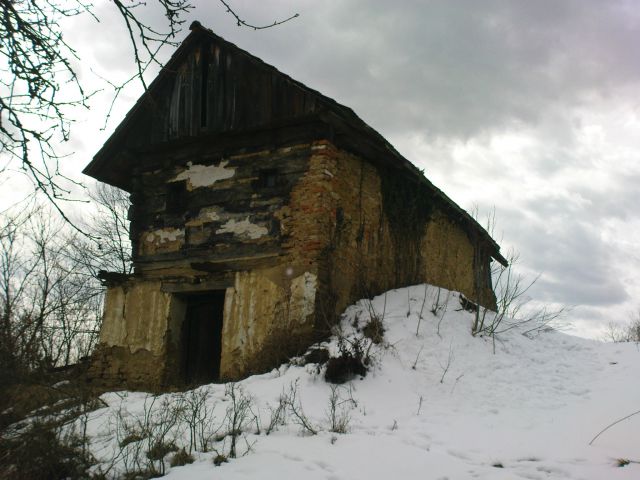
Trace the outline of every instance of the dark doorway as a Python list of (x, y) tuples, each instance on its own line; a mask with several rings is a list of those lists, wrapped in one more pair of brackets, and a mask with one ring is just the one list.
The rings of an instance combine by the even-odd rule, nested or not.
[(221, 290), (190, 295), (186, 296), (186, 310), (183, 328), (183, 365), (184, 377), (187, 384), (200, 384), (218, 381), (220, 372), (221, 346), (224, 301), (225, 291)]

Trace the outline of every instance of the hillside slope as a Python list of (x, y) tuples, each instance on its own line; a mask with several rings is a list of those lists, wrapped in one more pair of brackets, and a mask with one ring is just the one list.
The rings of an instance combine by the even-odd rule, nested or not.
[[(214, 452), (195, 452), (195, 463), (167, 469), (169, 479), (289, 479), (473, 479), (640, 479), (640, 463), (617, 467), (616, 458), (640, 459), (640, 414), (611, 427), (589, 447), (590, 440), (609, 423), (640, 409), (640, 350), (636, 344), (605, 344), (573, 337), (554, 331), (524, 336), (516, 328), (499, 336), (494, 347), (492, 340), (469, 335), (473, 315), (461, 309), (457, 293), (440, 291), (440, 307), (435, 316), (431, 311), (439, 289), (420, 285), (392, 291), (371, 301), (362, 301), (346, 310), (343, 321), (345, 335), (355, 334), (354, 325), (365, 326), (372, 312), (384, 319), (384, 343), (372, 346), (373, 364), (368, 375), (337, 388), (337, 417), (348, 418), (347, 434), (330, 433), (329, 402), (331, 388), (317, 365), (291, 366), (238, 382), (236, 392), (251, 398), (251, 412), (236, 443), (238, 457), (217, 467), (213, 465)], [(92, 412), (87, 429), (94, 439), (92, 448), (97, 457), (109, 460), (123, 443), (115, 418), (126, 419), (131, 424), (151, 407), (167, 410), (185, 395), (169, 394), (153, 400), (145, 394), (120, 392), (102, 396), (109, 407)], [(294, 391), (299, 402), (293, 402), (318, 434), (311, 434), (291, 411), (270, 435), (264, 433), (282, 394)], [(231, 401), (224, 385), (207, 385), (197, 390), (221, 426)], [(212, 447), (227, 456), (231, 437), (221, 438), (222, 426)], [(184, 445), (190, 444), (187, 426), (176, 432)], [(123, 468), (123, 452), (111, 473)], [(338, 349), (335, 339), (329, 346), (334, 352)]]

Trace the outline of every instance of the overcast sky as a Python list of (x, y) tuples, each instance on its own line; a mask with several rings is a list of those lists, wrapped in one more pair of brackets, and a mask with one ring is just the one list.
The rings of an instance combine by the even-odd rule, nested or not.
[[(531, 278), (542, 274), (530, 294), (540, 302), (573, 307), (567, 318), (573, 322), (575, 332), (593, 336), (608, 321), (625, 321), (640, 307), (640, 161), (640, 87), (640, 4), (635, 1), (548, 0), (496, 1), (458, 0), (393, 2), (372, 0), (235, 1), (231, 3), (248, 22), (267, 23), (299, 12), (300, 17), (277, 28), (260, 31), (239, 28), (216, 0), (201, 1), (186, 18), (184, 38), (193, 19), (296, 79), (351, 108), (379, 132), (465, 210), (479, 209), (481, 219), (495, 208), (496, 237), (505, 253), (510, 247), (520, 252), (520, 270)], [(67, 40), (81, 51), (84, 81), (95, 82), (87, 67), (115, 79), (134, 73), (128, 41), (108, 2), (97, 4), (100, 25), (89, 17), (68, 23)], [(98, 130), (105, 113), (106, 96), (96, 95), (91, 112), (78, 112), (70, 144), (77, 155), (64, 166), (76, 178), (141, 92), (137, 86), (122, 95), (105, 133)]]

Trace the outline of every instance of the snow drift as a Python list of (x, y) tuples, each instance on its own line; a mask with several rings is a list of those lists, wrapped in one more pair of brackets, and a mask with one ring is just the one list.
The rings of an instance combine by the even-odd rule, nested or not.
[[(434, 287), (420, 285), (392, 291), (349, 307), (342, 317), (342, 337), (356, 339), (373, 316), (381, 319), (385, 332), (381, 343), (367, 346), (372, 359), (368, 374), (337, 387), (325, 382), (321, 364), (285, 365), (267, 374), (251, 377), (234, 385), (236, 398), (230, 398), (228, 386), (215, 384), (199, 387), (190, 394), (203, 399), (206, 418), (193, 422), (201, 428), (208, 422), (211, 430), (206, 453), (185, 421), (166, 434), (178, 446), (193, 450), (194, 463), (170, 468), (171, 452), (165, 456), (167, 479), (207, 479), (223, 476), (227, 479), (380, 479), (399, 478), (464, 479), (469, 478), (506, 479), (569, 479), (640, 478), (640, 465), (633, 462), (621, 468), (617, 459), (640, 460), (640, 414), (610, 428), (589, 445), (598, 432), (614, 421), (640, 409), (640, 352), (636, 344), (607, 344), (573, 337), (551, 330), (524, 335), (516, 328), (494, 338), (470, 336), (473, 314), (462, 309), (458, 293), (439, 290)], [(164, 414), (184, 399), (188, 393), (172, 393), (155, 397), (139, 392), (116, 392), (101, 396), (108, 406), (90, 413), (87, 424), (92, 451), (114, 477), (134, 468), (122, 446), (138, 445), (145, 457), (143, 438), (123, 438), (123, 425), (142, 424), (145, 417)], [(235, 447), (237, 458), (222, 462), (230, 451), (229, 413), (240, 400), (248, 401), (246, 417), (236, 430)], [(324, 345), (335, 355), (339, 350), (337, 338)], [(284, 398), (292, 403), (283, 407), (280, 418), (275, 418)], [(296, 407), (309, 425), (296, 418)]]

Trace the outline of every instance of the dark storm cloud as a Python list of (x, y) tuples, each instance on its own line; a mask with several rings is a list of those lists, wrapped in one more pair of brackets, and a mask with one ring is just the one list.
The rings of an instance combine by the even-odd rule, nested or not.
[[(261, 25), (299, 12), (301, 17), (280, 27), (257, 32), (238, 27), (217, 1), (200, 0), (187, 19), (185, 27), (194, 19), (298, 80), (348, 106), (390, 140), (448, 194), (466, 208), (475, 202), (484, 213), (496, 206), (497, 237), (521, 252), (523, 271), (542, 274), (532, 293), (545, 301), (576, 306), (580, 322), (601, 322), (610, 307), (629, 304), (632, 294), (640, 294), (640, 284), (629, 281), (640, 266), (618, 260), (625, 255), (619, 244), (603, 238), (603, 226), (614, 220), (630, 222), (638, 218), (640, 172), (632, 139), (640, 135), (640, 127), (633, 125), (640, 80), (640, 61), (636, 47), (640, 42), (640, 10), (635, 2), (595, 0), (486, 0), (453, 0), (388, 2), (383, 0), (275, 1), (234, 0), (233, 6), (244, 19)], [(99, 29), (90, 20), (78, 24), (74, 34), (93, 54), (102, 71), (132, 74), (131, 49), (110, 1), (98, 5), (103, 23)], [(629, 125), (616, 136), (616, 126), (604, 130), (602, 145), (594, 141), (599, 131), (592, 123), (619, 121), (622, 115), (630, 115)], [(119, 106), (111, 130), (132, 104), (140, 91), (138, 86)], [(148, 11), (153, 23), (162, 21), (159, 12)], [(615, 232), (615, 236), (628, 233), (626, 243), (634, 243), (633, 232)]]
[[(288, 67), (304, 66), (298, 71), (290, 72), (307, 83), (351, 105), (376, 127), (392, 134), (398, 131), (417, 130), (433, 137), (437, 136), (469, 138), (480, 133), (520, 124), (536, 124), (553, 111), (570, 126), (572, 118), (563, 118), (563, 110), (569, 106), (582, 103), (587, 95), (611, 95), (610, 89), (638, 79), (638, 61), (631, 46), (637, 41), (638, 25), (623, 10), (624, 4), (614, 2), (558, 1), (483, 2), (481, 6), (475, 1), (389, 2), (363, 0), (347, 2), (323, 2), (323, 8), (304, 8), (310, 5), (303, 2), (303, 16), (279, 32), (289, 42), (273, 44), (271, 35), (250, 41), (262, 57), (278, 57), (270, 49), (275, 45), (288, 60), (277, 60)], [(258, 11), (254, 15), (269, 18), (270, 12)]]
[[(557, 118), (548, 134), (570, 136), (574, 119), (566, 115), (566, 108), (583, 102), (588, 95), (615, 95), (614, 88), (635, 82), (639, 79), (640, 62), (633, 51), (639, 35), (637, 15), (622, 2), (578, 0), (570, 1), (487, 1), (480, 4), (471, 0), (419, 1), (396, 3), (379, 0), (276, 2), (252, 2), (234, 1), (234, 7), (245, 18), (256, 23), (266, 23), (299, 11), (302, 17), (280, 27), (259, 32), (238, 28), (218, 2), (197, 2), (185, 25), (194, 19), (309, 85), (354, 108), (366, 120), (389, 135), (414, 130), (428, 137), (466, 138), (516, 125), (533, 125)], [(111, 25), (112, 34), (96, 34), (97, 25), (88, 18), (78, 35), (92, 44), (100, 58), (114, 68), (130, 68), (129, 46), (121, 22), (110, 3), (99, 4), (98, 12), (103, 24)], [(161, 15), (158, 9), (139, 9), (155, 24), (161, 24)]]
[[(438, 144), (439, 157), (422, 159), (427, 171), (448, 178), (449, 185), (439, 185), (455, 199), (460, 188), (486, 212), (495, 205), (499, 229), (504, 231), (505, 243), (521, 251), (523, 271), (542, 274), (532, 293), (549, 302), (605, 308), (628, 300), (629, 294), (615, 260), (616, 252), (602, 240), (600, 227), (606, 219), (635, 216), (637, 176), (611, 165), (600, 166), (606, 151), (583, 152), (584, 130), (591, 109), (610, 100), (629, 101), (640, 78), (640, 63), (633, 47), (640, 40), (639, 17), (632, 3), (601, 1), (468, 1), (392, 2), (366, 0), (345, 2), (301, 3), (301, 18), (281, 30), (259, 38), (242, 31), (243, 46), (314, 88), (348, 105), (387, 137), (418, 136), (423, 144)], [(512, 132), (525, 136), (529, 145), (512, 156), (498, 156), (494, 137)], [(474, 157), (453, 159), (455, 146), (484, 145)], [(270, 10), (252, 11), (257, 17), (270, 18)], [(594, 311), (585, 307), (583, 316)]]

